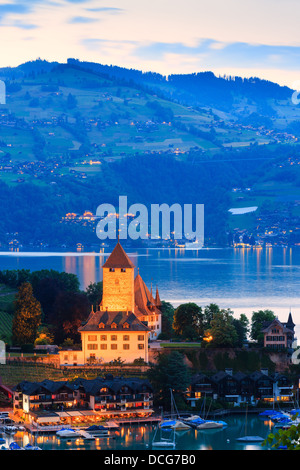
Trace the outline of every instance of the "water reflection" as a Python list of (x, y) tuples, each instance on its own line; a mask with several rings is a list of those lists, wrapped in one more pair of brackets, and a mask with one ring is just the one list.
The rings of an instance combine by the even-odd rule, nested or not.
[[(231, 308), (238, 316), (241, 312), (250, 315), (254, 311), (261, 309), (272, 309), (281, 321), (285, 321), (291, 307), (294, 323), (300, 324), (300, 278), (298, 274), (300, 269), (300, 247), (287, 248), (281, 247), (267, 247), (265, 248), (239, 248), (190, 250), (178, 249), (152, 249), (126, 250), (136, 267), (140, 269), (140, 273), (147, 285), (157, 285), (162, 299), (172, 303), (175, 307), (184, 302), (194, 302), (202, 306), (207, 305), (212, 302), (223, 308)], [(73, 253), (46, 253), (0, 252), (0, 269), (54, 269), (77, 274), (83, 290), (92, 282), (102, 281), (102, 266), (111, 251), (103, 251), (92, 253), (77, 252)]]
[[(6, 440), (6, 446), (15, 441), (22, 447), (28, 444), (36, 445), (45, 450), (96, 450), (151, 450), (151, 444), (155, 431), (155, 426), (150, 424), (123, 426), (115, 439), (103, 438), (105, 439), (86, 440), (82, 438), (70, 439), (62, 439), (58, 438), (54, 435), (39, 435), (35, 437), (25, 432), (19, 432), (13, 436), (5, 436)], [(176, 450), (261, 450), (265, 449), (259, 444), (247, 443), (240, 443), (235, 440), (244, 432), (244, 422), (245, 420), (244, 413), (236, 416), (229, 416), (224, 419), (229, 425), (222, 429), (198, 430), (191, 429), (187, 431), (178, 431), (176, 434)], [(248, 416), (249, 434), (259, 435), (265, 438), (270, 431), (269, 421), (262, 420), (257, 416)]]

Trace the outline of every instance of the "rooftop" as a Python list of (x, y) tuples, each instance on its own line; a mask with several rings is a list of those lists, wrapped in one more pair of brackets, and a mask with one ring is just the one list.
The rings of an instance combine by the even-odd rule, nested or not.
[(103, 265), (103, 268), (133, 268), (135, 267), (124, 250), (119, 241), (118, 242), (114, 249), (106, 261)]

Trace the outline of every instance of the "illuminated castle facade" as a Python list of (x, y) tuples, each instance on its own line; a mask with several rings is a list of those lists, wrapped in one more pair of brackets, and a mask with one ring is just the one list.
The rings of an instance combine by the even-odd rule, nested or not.
[(119, 358), (127, 363), (131, 363), (136, 359), (142, 359), (148, 363), (148, 339), (156, 339), (161, 332), (161, 302), (157, 288), (155, 299), (145, 284), (139, 273), (135, 276), (134, 271), (135, 267), (122, 247), (119, 241), (103, 266), (103, 293), (102, 300), (96, 311), (92, 310), (86, 322), (79, 329), (82, 341), (82, 351), (60, 351), (60, 364), (72, 364), (81, 365), (94, 362), (108, 363)]

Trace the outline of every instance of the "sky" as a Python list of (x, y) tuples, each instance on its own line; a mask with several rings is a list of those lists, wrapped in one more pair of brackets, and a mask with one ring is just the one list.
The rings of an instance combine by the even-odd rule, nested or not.
[(0, 67), (13, 66), (39, 58), (50, 61), (66, 62), (67, 58), (72, 58), (169, 75), (175, 73), (195, 73), (209, 70), (218, 75), (256, 76), (298, 89), (300, 81), (300, 30), (299, 26), (300, 0), (112, 0), (0, 0)]

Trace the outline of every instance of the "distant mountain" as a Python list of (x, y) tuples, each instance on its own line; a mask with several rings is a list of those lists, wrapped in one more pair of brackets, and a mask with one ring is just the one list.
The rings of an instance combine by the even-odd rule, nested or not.
[[(291, 102), (292, 90), (274, 83), (256, 78), (218, 77), (210, 72), (165, 77), (159, 74), (69, 59), (66, 64), (41, 60), (29, 62), (14, 68), (0, 68), (0, 79), (5, 81), (7, 94), (6, 105), (0, 106), (0, 199), (4, 208), (0, 224), (0, 243), (7, 244), (16, 240), (20, 243), (48, 244), (98, 243), (93, 227), (82, 215), (87, 211), (95, 213), (97, 206), (103, 202), (117, 203), (119, 195), (127, 195), (130, 203), (141, 202), (148, 205), (154, 202), (206, 203), (206, 235), (210, 244), (226, 244), (232, 234), (243, 230), (258, 237), (267, 232), (274, 234), (274, 228), (294, 235), (300, 221), (298, 208), (300, 180), (299, 168), (300, 108)], [(257, 206), (258, 210), (250, 216), (232, 216), (228, 211), (231, 207)], [(286, 214), (284, 221), (279, 218), (276, 203), (281, 208), (279, 212)]]

